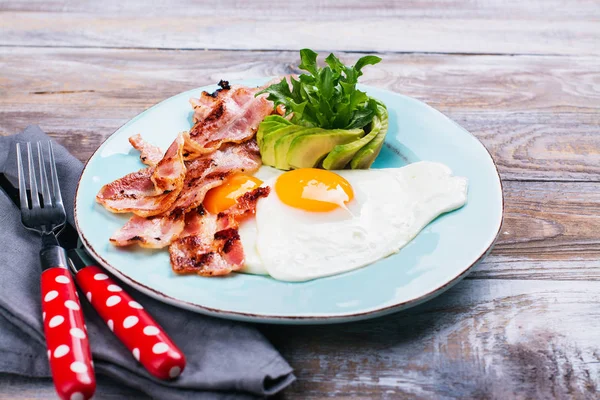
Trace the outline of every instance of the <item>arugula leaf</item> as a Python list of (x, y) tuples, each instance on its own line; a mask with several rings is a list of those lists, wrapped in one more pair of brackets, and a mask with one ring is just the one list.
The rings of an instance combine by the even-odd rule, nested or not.
[(302, 49), (300, 51), (301, 63), (298, 68), (305, 70), (309, 72), (314, 76), (318, 74), (318, 69), (316, 59), (317, 61), (318, 54), (310, 49)]
[(257, 95), (268, 93), (268, 99), (274, 102), (275, 107), (283, 105), (286, 111), (286, 115), (293, 114), (291, 121), (296, 124), (313, 127), (319, 127), (327, 129), (345, 129), (362, 128), (370, 123), (377, 109), (376, 102), (365, 93), (355, 88), (364, 66), (378, 64), (382, 58), (370, 55), (362, 57), (351, 67), (344, 65), (334, 54), (330, 54), (325, 60), (326, 66), (320, 69), (317, 63), (318, 54), (310, 49), (301, 49), (300, 54), (301, 61), (299, 68), (308, 72), (300, 75), (298, 79), (290, 78), (289, 82), (285, 79), (262, 90)]

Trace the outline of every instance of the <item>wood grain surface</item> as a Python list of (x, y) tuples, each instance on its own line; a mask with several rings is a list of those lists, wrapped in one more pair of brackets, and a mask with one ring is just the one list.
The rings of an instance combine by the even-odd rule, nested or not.
[(331, 397), (388, 398), (533, 399), (597, 399), (600, 382), (600, 356), (597, 335), (600, 327), (600, 282), (573, 282), (568, 285), (561, 282), (506, 280), (498, 281), (468, 280), (431, 302), (405, 312), (378, 320), (332, 326), (308, 327), (272, 327), (267, 330), (267, 335), (295, 367), (300, 381), (297, 387), (283, 398), (316, 398)]
[[(488, 56), (397, 55), (386, 54), (383, 62), (365, 73), (364, 83), (393, 90), (419, 99), (447, 114), (477, 136), (491, 152), (505, 180), (523, 179), (600, 181), (600, 72), (596, 57)], [(141, 111), (177, 93), (217, 82), (224, 77), (230, 80), (278, 75), (297, 72), (298, 52), (161, 51), (157, 50), (0, 48), (2, 73), (0, 95), (0, 132), (14, 133), (33, 120), (63, 143), (74, 138), (78, 143), (73, 152), (83, 160), (87, 159), (100, 141)], [(340, 55), (347, 61), (356, 60), (361, 54), (348, 53)]]
[(127, 2), (118, 1), (100, 2), (89, 8), (91, 2), (37, 1), (4, 2), (0, 9), (5, 11), (0, 15), (0, 44), (16, 46), (60, 46), (89, 47), (218, 49), (243, 50), (267, 49), (288, 50), (309, 47), (318, 50), (462, 53), (547, 54), (599, 55), (600, 51), (598, 44), (600, 10), (595, 1), (540, 0), (536, 1), (411, 1), (405, 2), (383, 1), (298, 1), (294, 2), (252, 1), (198, 2), (187, 0), (170, 2), (155, 7), (142, 0)]
[[(600, 40), (600, 3), (596, 0), (357, 1), (310, 0), (305, 2), (172, 0), (168, 2), (122, 1), (9, 1), (0, 2), (0, 135), (12, 134), (35, 122), (84, 162), (102, 141), (135, 115), (167, 97), (226, 78), (232, 80), (295, 73), (299, 47), (336, 51), (347, 62), (367, 52), (380, 52), (385, 61), (367, 70), (362, 82), (412, 96), (437, 108), (478, 137), (492, 154), (504, 181), (505, 219), (495, 250), (464, 281), (432, 301), (401, 313), (369, 321), (331, 326), (260, 326), (295, 369), (299, 380), (279, 397), (285, 399), (361, 398), (478, 399), (600, 399)], [(54, 398), (51, 381), (0, 374), (0, 399)], [(101, 378), (97, 398), (143, 398), (139, 394)]]

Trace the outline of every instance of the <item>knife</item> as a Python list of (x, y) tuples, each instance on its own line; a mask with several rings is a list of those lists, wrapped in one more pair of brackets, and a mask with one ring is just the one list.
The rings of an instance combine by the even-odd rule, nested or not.
[[(110, 329), (129, 350), (137, 361), (144, 366), (149, 373), (160, 379), (173, 379), (179, 376), (185, 367), (186, 363), (184, 354), (173, 342), (158, 323), (146, 312), (144, 308), (122, 289), (112, 277), (97, 264), (81, 245), (76, 229), (67, 222), (63, 231), (58, 238), (60, 245), (68, 250), (69, 265), (76, 282), (88, 301), (101, 317)], [(0, 186), (15, 205), (19, 206), (19, 192), (12, 184), (4, 174), (0, 174)]]

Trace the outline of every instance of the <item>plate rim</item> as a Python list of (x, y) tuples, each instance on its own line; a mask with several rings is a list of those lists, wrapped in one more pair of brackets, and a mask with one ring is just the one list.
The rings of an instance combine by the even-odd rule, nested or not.
[(500, 235), (504, 221), (505, 207), (503, 183), (496, 163), (487, 147), (473, 134), (456, 122), (440, 111), (423, 101), (391, 90), (368, 85), (360, 85), (365, 87), (369, 87), (395, 95), (409, 98), (422, 104), (430, 110), (439, 114), (475, 139), (486, 152), (494, 168), (500, 191), (501, 210), (497, 232), (489, 244), (481, 253), (475, 261), (446, 283), (418, 297), (382, 307), (365, 311), (327, 315), (289, 316), (232, 311), (204, 306), (172, 297), (139, 282), (118, 270), (96, 252), (80, 228), (77, 207), (81, 182), (89, 163), (106, 142), (124, 127), (142, 117), (151, 110), (168, 101), (185, 93), (197, 91), (212, 85), (206, 85), (175, 94), (151, 106), (127, 121), (104, 139), (86, 161), (83, 168), (77, 184), (74, 201), (74, 216), (75, 226), (82, 243), (88, 253), (109, 272), (135, 289), (162, 302), (205, 315), (255, 323), (296, 324), (320, 324), (341, 323), (368, 319), (386, 315), (413, 307), (423, 303), (441, 294), (459, 282), (480, 262), (491, 252)]

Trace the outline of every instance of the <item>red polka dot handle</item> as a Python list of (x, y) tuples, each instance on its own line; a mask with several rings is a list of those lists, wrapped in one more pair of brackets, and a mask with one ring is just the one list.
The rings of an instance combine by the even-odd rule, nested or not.
[(77, 294), (71, 274), (66, 268), (54, 267), (45, 270), (41, 276), (42, 306), (42, 316), (48, 352), (48, 356), (55, 388), (60, 398), (64, 400), (82, 400), (91, 398), (95, 391), (96, 383), (86, 328)]
[(128, 294), (109, 277), (103, 270), (96, 266), (87, 266), (77, 272), (75, 276), (78, 284), (85, 294), (88, 300), (106, 323), (110, 329), (132, 353), (136, 360), (142, 364), (151, 374), (160, 379), (172, 379), (178, 377), (184, 369), (186, 362), (183, 354), (151, 316)]

